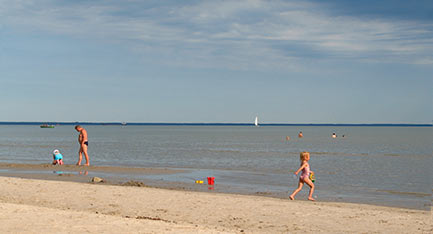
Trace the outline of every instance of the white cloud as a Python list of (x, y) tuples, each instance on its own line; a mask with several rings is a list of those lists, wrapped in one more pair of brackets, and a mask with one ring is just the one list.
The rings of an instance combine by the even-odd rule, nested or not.
[[(77, 36), (82, 38), (99, 39), (127, 44), (131, 49), (141, 51), (145, 59), (152, 60), (156, 57), (145, 58), (147, 54), (158, 54), (164, 62), (180, 65), (203, 66), (223, 66), (235, 69), (244, 69), (266, 67), (274, 67), (294, 69), (305, 59), (351, 59), (355, 61), (393, 62), (423, 64), (433, 64), (429, 54), (433, 54), (433, 24), (413, 21), (394, 21), (383, 19), (365, 19), (352, 17), (332, 16), (320, 11), (320, 7), (310, 3), (279, 1), (248, 0), (240, 1), (204, 1), (196, 5), (166, 6), (158, 8), (148, 8), (144, 5), (100, 1), (100, 5), (90, 3), (61, 5), (53, 1), (17, 1), (1, 0), (0, 5), (0, 18), (2, 26), (14, 30), (33, 31)], [(140, 15), (134, 15), (138, 8)]]

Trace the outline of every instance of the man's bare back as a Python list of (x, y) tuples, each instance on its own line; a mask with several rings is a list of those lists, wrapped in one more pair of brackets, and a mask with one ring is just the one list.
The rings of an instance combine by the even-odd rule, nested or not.
[(89, 157), (87, 152), (88, 144), (88, 136), (87, 132), (84, 128), (79, 125), (75, 126), (75, 128), (78, 133), (79, 131), (78, 142), (80, 146), (79, 153), (79, 159), (77, 163), (77, 165), (81, 165), (82, 157), (82, 155), (83, 153), (86, 159), (86, 164), (84, 165), (88, 166), (90, 165), (89, 162)]

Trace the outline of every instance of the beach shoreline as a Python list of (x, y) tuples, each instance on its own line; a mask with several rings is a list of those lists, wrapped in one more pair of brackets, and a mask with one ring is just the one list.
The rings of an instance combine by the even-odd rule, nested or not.
[[(243, 231), (249, 233), (313, 232), (344, 232), (419, 233), (431, 231), (431, 212), (398, 208), (346, 203), (293, 201), (283, 199), (245, 195), (173, 190), (157, 188), (112, 185), (104, 186), (97, 184), (4, 177), (0, 177), (0, 205), (3, 209), (1, 221), (1, 231), (23, 230), (15, 220), (23, 215), (28, 217), (26, 224), (39, 223), (48, 217), (55, 219), (55, 215), (73, 217), (77, 216), (88, 217), (87, 223), (92, 226), (88, 230), (97, 231), (100, 225), (115, 225), (120, 230), (133, 230), (128, 228), (135, 227), (151, 233), (166, 232), (190, 232), (213, 233), (219, 232), (238, 233)], [(37, 226), (41, 232), (56, 232), (57, 225), (64, 226), (63, 221), (58, 224), (54, 223), (47, 225)], [(67, 231), (72, 232), (82, 230), (83, 226), (73, 227)], [(40, 215), (28, 216), (29, 212)], [(91, 221), (97, 217), (97, 221)]]
[[(205, 180), (203, 184), (197, 184), (192, 180), (189, 182), (184, 182), (155, 179), (149, 179), (143, 176), (169, 176), (177, 176), (189, 173), (192, 169), (137, 167), (111, 166), (85, 166), (67, 165), (33, 164), (0, 163), (0, 176), (31, 179), (58, 181), (64, 181), (84, 183), (89, 183), (92, 179), (92, 177), (97, 176), (103, 178), (105, 185), (136, 185), (144, 187), (183, 191), (191, 191), (196, 192), (247, 195), (276, 198), (284, 200), (288, 199), (287, 191), (282, 191), (278, 194), (266, 190), (254, 192), (249, 192), (233, 189), (228, 186), (218, 183), (214, 186), (208, 186)], [(422, 209), (404, 206), (394, 206), (386, 204), (375, 204), (363, 202), (363, 200), (358, 200), (346, 201), (317, 199), (323, 203), (331, 202), (357, 204), (363, 204), (387, 207), (401, 208), (417, 210), (431, 210), (431, 204), (422, 208)], [(302, 195), (297, 199), (305, 200)]]

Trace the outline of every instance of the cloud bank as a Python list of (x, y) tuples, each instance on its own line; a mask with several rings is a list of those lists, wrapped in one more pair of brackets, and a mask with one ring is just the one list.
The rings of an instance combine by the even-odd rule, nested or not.
[(0, 25), (2, 32), (17, 31), (62, 35), (79, 39), (121, 44), (142, 57), (144, 61), (162, 63), (177, 66), (185, 66), (238, 69), (299, 69), (305, 62), (344, 61), (375, 63), (391, 63), (433, 65), (433, 22), (403, 19), (372, 18), (336, 15), (324, 10), (325, 5), (311, 2), (246, 0), (232, 1), (74, 1), (22, 1), (0, 0)]

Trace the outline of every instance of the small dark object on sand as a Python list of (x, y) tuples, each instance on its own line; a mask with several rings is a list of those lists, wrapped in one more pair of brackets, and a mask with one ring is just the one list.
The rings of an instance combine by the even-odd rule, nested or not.
[(153, 217), (141, 216), (137, 216), (136, 219), (142, 219), (153, 220), (158, 221), (163, 220), (161, 218), (157, 217)]
[(136, 216), (136, 219), (144, 219), (148, 220), (161, 221), (169, 223), (176, 223), (176, 222), (163, 219), (159, 218), (160, 217), (156, 217), (140, 216)]
[(127, 182), (120, 184), (123, 186), (129, 186), (142, 187), (146, 187), (146, 185), (142, 182), (131, 180)]

